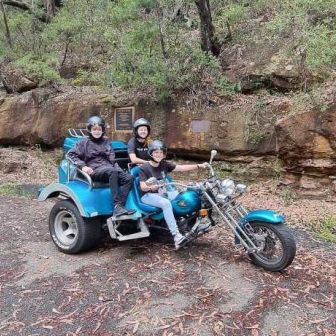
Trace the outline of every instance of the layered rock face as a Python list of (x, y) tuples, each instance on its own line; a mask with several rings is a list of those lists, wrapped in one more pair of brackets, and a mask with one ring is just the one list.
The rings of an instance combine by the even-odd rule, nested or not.
[(281, 119), (277, 122), (276, 129), (279, 141), (279, 153), (284, 161), (288, 171), (294, 173), (305, 173), (318, 176), (325, 175), (331, 175), (336, 173), (336, 105), (335, 104), (322, 113), (318, 111), (310, 111), (294, 116), (289, 116)]
[(53, 90), (47, 89), (35, 89), (18, 95), (8, 95), (0, 97), (0, 143), (6, 145), (29, 145), (40, 144), (54, 147), (61, 144), (69, 128), (74, 127), (85, 127), (85, 121), (90, 114), (106, 114), (108, 109), (99, 98), (99, 96), (79, 92), (73, 93), (58, 93)]
[(201, 105), (195, 104), (191, 101), (177, 101), (170, 106), (162, 106), (146, 104), (142, 101), (122, 101), (104, 94), (95, 94), (90, 91), (80, 91), (47, 89), (39, 88), (19, 94), (0, 94), (0, 145), (29, 145), (40, 144), (52, 147), (60, 146), (69, 128), (85, 127), (85, 122), (90, 115), (99, 114), (105, 117), (110, 126), (106, 134), (114, 139), (127, 140), (133, 135), (131, 131), (117, 132), (114, 126), (114, 108), (125, 106), (134, 106), (134, 119), (143, 116), (152, 122), (152, 138), (158, 137), (165, 140), (172, 153), (189, 158), (208, 159), (210, 149), (218, 149), (218, 159), (230, 164), (235, 164), (245, 168), (247, 174), (257, 173), (262, 176), (281, 174), (283, 185), (296, 185), (307, 191), (325, 187), (332, 188), (336, 169), (336, 83), (332, 82), (326, 87), (320, 100), (324, 104), (309, 104), (299, 111), (288, 96), (277, 96), (266, 94), (261, 98), (255, 95), (236, 95), (234, 99), (221, 99)]
[(330, 186), (335, 192), (336, 166), (336, 104), (333, 104), (324, 111), (313, 110), (296, 115), (283, 118), (278, 121), (276, 127), (276, 131), (279, 141), (279, 155), (283, 161), (286, 173), (283, 177), (283, 183), (293, 185), (299, 186), (308, 194), (318, 189), (322, 191), (322, 195)]

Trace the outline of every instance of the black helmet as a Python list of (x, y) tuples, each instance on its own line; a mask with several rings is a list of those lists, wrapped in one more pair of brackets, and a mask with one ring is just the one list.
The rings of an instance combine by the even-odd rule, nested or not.
[(138, 128), (142, 126), (146, 126), (148, 130), (148, 135), (150, 134), (151, 126), (149, 122), (149, 121), (144, 118), (140, 118), (135, 121), (133, 125), (133, 130), (134, 134), (137, 138), (138, 134), (137, 133)]
[(165, 156), (167, 151), (167, 150), (163, 142), (159, 140), (153, 140), (148, 146), (148, 153), (151, 158), (153, 158), (152, 155), (153, 152), (158, 149), (162, 150), (164, 153)]
[(90, 116), (87, 122), (87, 129), (89, 132), (90, 134), (92, 126), (98, 126), (102, 127), (102, 130), (104, 134), (105, 132), (106, 125), (104, 119), (99, 116)]

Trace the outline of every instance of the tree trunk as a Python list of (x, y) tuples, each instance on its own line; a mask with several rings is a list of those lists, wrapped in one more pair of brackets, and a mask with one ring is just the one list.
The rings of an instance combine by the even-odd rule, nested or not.
[(48, 19), (50, 21), (55, 15), (56, 9), (55, 0), (44, 0), (44, 2)]
[(8, 25), (7, 18), (3, 2), (4, 1), (0, 0), (0, 6), (3, 13), (4, 22), (6, 31), (6, 35), (7, 41), (10, 47), (12, 48), (12, 42), (9, 29)]
[(164, 21), (162, 20), (163, 16), (162, 9), (158, 0), (156, 3), (156, 7), (155, 14), (157, 18), (157, 22), (159, 27), (160, 37), (160, 41), (162, 53), (164, 58), (167, 59), (168, 57), (167, 50), (166, 52), (166, 47), (164, 39), (162, 23)]
[(218, 56), (220, 53), (220, 46), (218, 40), (215, 36), (215, 29), (212, 21), (211, 10), (209, 0), (195, 0), (195, 3), (198, 9), (200, 19), (201, 41), (202, 45), (201, 46), (203, 51), (211, 52), (214, 56)]

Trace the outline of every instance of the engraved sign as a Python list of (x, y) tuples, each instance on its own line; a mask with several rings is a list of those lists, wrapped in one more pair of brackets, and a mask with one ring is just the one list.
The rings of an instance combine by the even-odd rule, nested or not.
[(191, 127), (192, 132), (198, 133), (203, 132), (208, 132), (210, 128), (210, 121), (206, 120), (192, 120)]
[(114, 119), (115, 131), (132, 131), (133, 126), (134, 112), (134, 107), (128, 107), (126, 108), (116, 108), (115, 110)]

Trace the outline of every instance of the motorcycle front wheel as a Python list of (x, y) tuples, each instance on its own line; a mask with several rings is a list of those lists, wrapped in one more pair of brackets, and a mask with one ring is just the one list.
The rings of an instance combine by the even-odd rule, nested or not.
[(252, 252), (248, 254), (254, 264), (260, 266), (269, 271), (280, 271), (291, 265), (296, 253), (296, 244), (293, 235), (287, 226), (283, 224), (272, 224), (265, 222), (259, 222), (250, 222), (248, 227), (249, 227), (248, 234), (258, 248), (258, 252)]

